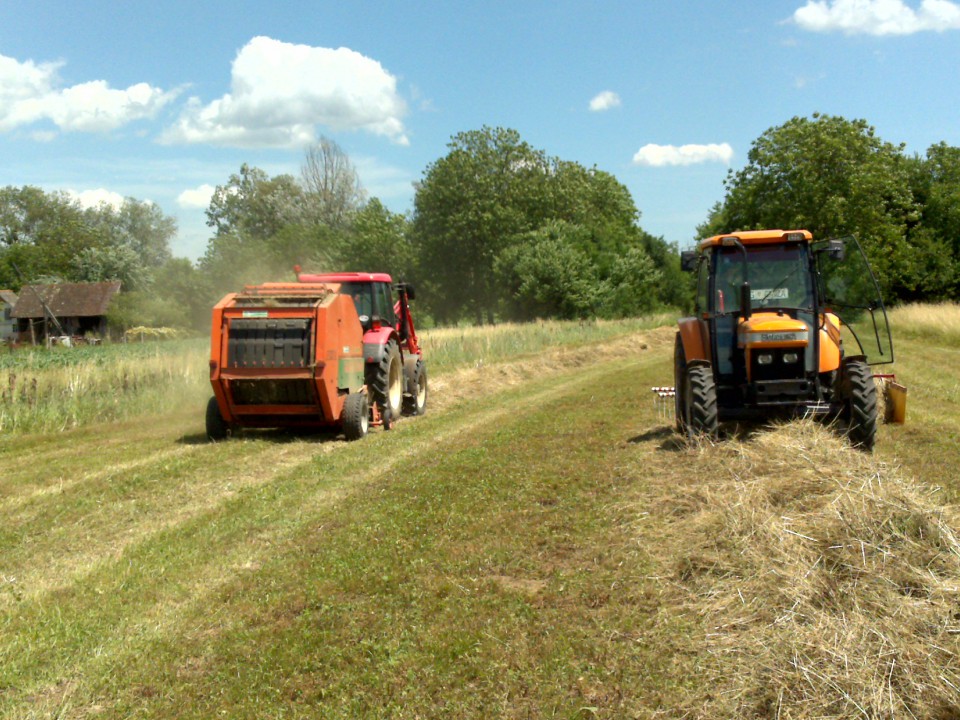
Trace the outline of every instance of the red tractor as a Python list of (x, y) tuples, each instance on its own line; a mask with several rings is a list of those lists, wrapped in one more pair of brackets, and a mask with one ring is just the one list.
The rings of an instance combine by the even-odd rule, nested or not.
[[(390, 420), (401, 415), (422, 415), (426, 411), (427, 395), (427, 372), (408, 302), (415, 299), (415, 291), (412, 285), (402, 282), (393, 284), (390, 275), (383, 273), (364, 273), (360, 272), (313, 274), (303, 273), (296, 267), (300, 283), (321, 283), (353, 298), (363, 332), (363, 351), (365, 367), (365, 380), (373, 399), (378, 405), (388, 427)], [(397, 300), (393, 299), (392, 290), (396, 290)]]
[(242, 292), (228, 294), (213, 309), (210, 376), (214, 392), (206, 412), (206, 430), (211, 440), (223, 439), (238, 427), (291, 427), (340, 429), (348, 440), (363, 438), (372, 424), (388, 428), (401, 414), (420, 415), (427, 410), (427, 374), (408, 303), (414, 296), (413, 288), (403, 282), (393, 286), (389, 275), (365, 273), (314, 275), (301, 274), (298, 267), (298, 282), (247, 286)]

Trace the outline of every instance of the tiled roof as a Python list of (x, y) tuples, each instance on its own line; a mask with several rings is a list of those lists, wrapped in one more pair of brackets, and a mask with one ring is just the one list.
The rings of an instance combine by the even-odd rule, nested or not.
[(121, 282), (116, 281), (99, 283), (70, 283), (24, 286), (11, 314), (15, 318), (43, 318), (44, 312), (39, 298), (42, 297), (53, 314), (58, 317), (92, 317), (104, 315), (111, 299), (120, 290)]

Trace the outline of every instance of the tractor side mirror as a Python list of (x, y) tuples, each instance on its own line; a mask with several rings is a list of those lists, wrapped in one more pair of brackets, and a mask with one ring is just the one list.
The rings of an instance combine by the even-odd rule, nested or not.
[(682, 251), (680, 259), (681, 270), (685, 272), (693, 272), (697, 269), (698, 255), (697, 251)]
[(752, 314), (752, 302), (750, 286), (748, 282), (744, 282), (740, 289), (740, 307), (744, 320), (749, 320)]
[(845, 258), (845, 245), (843, 239), (831, 239), (828, 243), (827, 253), (830, 259), (836, 261), (843, 261)]
[(402, 292), (406, 294), (408, 300), (415, 300), (416, 295), (414, 286), (412, 284), (404, 282), (399, 282), (393, 287), (398, 292)]

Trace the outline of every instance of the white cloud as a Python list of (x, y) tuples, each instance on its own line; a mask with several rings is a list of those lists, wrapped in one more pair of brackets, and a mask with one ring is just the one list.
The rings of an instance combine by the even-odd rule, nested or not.
[(103, 205), (107, 205), (118, 211), (123, 206), (125, 198), (121, 194), (101, 188), (92, 190), (78, 191), (67, 189), (65, 192), (70, 198), (76, 201), (84, 208), (97, 208)]
[[(63, 63), (36, 64), (32, 61), (20, 62), (13, 58), (0, 55), (0, 131), (8, 131), (20, 126), (49, 120), (63, 131), (107, 132), (135, 120), (152, 117), (165, 105), (175, 98), (179, 91), (164, 91), (144, 83), (138, 83), (124, 90), (110, 88), (105, 80), (95, 80), (64, 88), (60, 87), (58, 72)], [(46, 140), (50, 137), (48, 133), (42, 133), (36, 138)]]
[(794, 12), (792, 18), (800, 28), (815, 32), (841, 31), (849, 35), (857, 34), (884, 35), (906, 35), (924, 31), (943, 31), (960, 28), (960, 4), (946, 0), (922, 0), (918, 9), (914, 9), (901, 0), (810, 0)]
[(203, 184), (196, 188), (185, 190), (178, 195), (177, 200), (178, 205), (183, 208), (198, 209), (205, 209), (209, 207), (210, 201), (212, 196), (215, 191), (215, 187), (208, 184)]
[(603, 91), (590, 100), (589, 107), (592, 112), (600, 112), (621, 106), (621, 100), (618, 94), (612, 91)]
[(638, 165), (654, 167), (688, 165), (709, 162), (721, 162), (729, 164), (733, 155), (732, 147), (728, 143), (699, 145), (691, 144), (680, 146), (648, 144), (640, 148), (633, 158), (633, 163)]
[(232, 65), (231, 92), (205, 105), (197, 98), (192, 98), (176, 124), (164, 133), (163, 141), (170, 143), (204, 143), (249, 147), (285, 147), (307, 144), (315, 139), (317, 125), (336, 131), (361, 129), (384, 136), (401, 145), (409, 144), (402, 120), (407, 106), (396, 91), (396, 79), (376, 61), (347, 48), (334, 49), (291, 44), (264, 37), (256, 37), (240, 50)]

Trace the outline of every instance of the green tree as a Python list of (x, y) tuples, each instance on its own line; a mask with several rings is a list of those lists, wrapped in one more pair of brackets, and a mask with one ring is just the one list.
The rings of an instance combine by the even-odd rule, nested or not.
[(515, 130), (484, 127), (480, 130), (460, 133), (453, 137), (446, 155), (428, 166), (416, 193), (413, 227), (419, 254), (424, 262), (424, 269), (431, 278), (432, 309), (436, 318), (442, 322), (455, 320), (465, 315), (472, 315), (478, 323), (492, 322), (501, 295), (494, 279), (493, 266), (497, 257), (517, 235), (536, 229), (549, 214), (547, 183), (550, 169), (546, 156), (525, 143)]
[(907, 233), (908, 225), (918, 219), (919, 211), (910, 188), (908, 167), (902, 148), (881, 140), (867, 122), (814, 113), (812, 118), (796, 117), (763, 133), (752, 145), (745, 168), (729, 174), (725, 182), (727, 193), (721, 207), (715, 208), (701, 229), (718, 232), (764, 228), (806, 228), (819, 238), (856, 234), (866, 249), (882, 286), (895, 292), (917, 285)]
[(558, 220), (548, 222), (542, 227), (520, 236), (515, 243), (502, 252), (494, 262), (494, 270), (500, 286), (508, 291), (505, 303), (507, 317), (517, 320), (552, 317), (567, 319), (587, 317), (595, 314), (602, 297), (602, 286), (595, 266), (581, 247), (588, 243), (587, 232), (582, 227)]
[(388, 272), (396, 279), (415, 279), (414, 250), (410, 240), (410, 225), (405, 215), (393, 213), (383, 205), (379, 199), (373, 198), (354, 214), (352, 224), (338, 255), (338, 269), (350, 271), (377, 271)]

